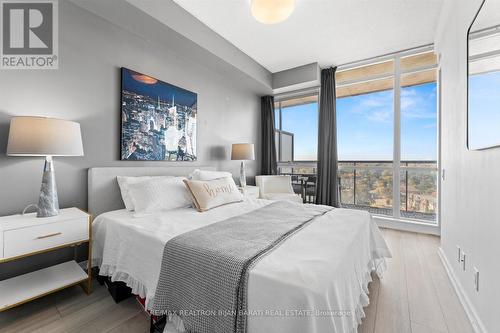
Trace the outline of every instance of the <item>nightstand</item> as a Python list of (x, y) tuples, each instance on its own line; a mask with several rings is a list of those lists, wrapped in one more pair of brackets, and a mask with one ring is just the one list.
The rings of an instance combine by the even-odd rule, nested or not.
[(74, 285), (81, 284), (87, 293), (91, 293), (92, 284), (91, 269), (91, 237), (92, 233), (91, 216), (87, 213), (76, 208), (61, 209), (58, 216), (43, 218), (37, 218), (35, 214), (16, 215), (0, 217), (0, 264), (34, 255), (68, 247), (74, 247), (76, 252), (76, 246), (88, 243), (89, 249), (87, 267), (87, 273), (82, 269), (78, 263), (74, 260), (1, 281), (0, 282), (0, 312)]
[(247, 185), (245, 188), (239, 187), (239, 191), (243, 194), (245, 198), (249, 198), (258, 199), (260, 195), (258, 186), (251, 186)]

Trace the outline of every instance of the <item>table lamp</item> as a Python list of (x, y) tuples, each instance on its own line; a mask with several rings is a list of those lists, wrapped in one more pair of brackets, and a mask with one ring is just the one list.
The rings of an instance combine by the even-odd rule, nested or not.
[(59, 209), (57, 190), (53, 162), (52, 158), (55, 156), (83, 156), (83, 148), (80, 127), (78, 123), (70, 121), (58, 119), (39, 117), (15, 117), (11, 119), (7, 150), (7, 156), (45, 156), (45, 162), (39, 199), (37, 207), (37, 217), (48, 217), (58, 215)]
[(254, 144), (245, 143), (232, 144), (231, 160), (241, 160), (240, 175), (240, 187), (246, 187), (246, 180), (245, 167), (244, 160), (255, 160), (254, 153)]

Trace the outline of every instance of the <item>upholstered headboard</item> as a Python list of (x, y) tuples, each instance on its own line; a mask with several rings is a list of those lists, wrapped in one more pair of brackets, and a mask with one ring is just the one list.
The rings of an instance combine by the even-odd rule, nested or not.
[(124, 205), (122, 200), (120, 190), (116, 178), (118, 176), (159, 176), (163, 175), (178, 176), (187, 176), (196, 169), (209, 170), (215, 170), (215, 167), (191, 166), (181, 165), (183, 166), (155, 167), (102, 167), (90, 168), (88, 172), (88, 211), (95, 217), (102, 213), (113, 210), (123, 209)]

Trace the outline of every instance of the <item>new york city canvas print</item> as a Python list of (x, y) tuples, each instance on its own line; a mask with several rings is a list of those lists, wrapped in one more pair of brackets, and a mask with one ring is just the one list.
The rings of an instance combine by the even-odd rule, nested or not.
[(196, 161), (197, 94), (159, 80), (150, 76), (136, 72), (126, 68), (122, 68), (121, 105), (121, 160), (163, 161)]

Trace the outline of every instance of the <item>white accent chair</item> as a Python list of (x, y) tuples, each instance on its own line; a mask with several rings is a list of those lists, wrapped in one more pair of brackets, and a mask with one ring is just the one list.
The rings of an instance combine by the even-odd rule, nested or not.
[(290, 201), (298, 203), (303, 203), (303, 199), (298, 195), (294, 191), (292, 185), (290, 176), (282, 175), (267, 175), (265, 176), (255, 176), (256, 184), (259, 188), (260, 194), (260, 198), (265, 199), (279, 201)]

